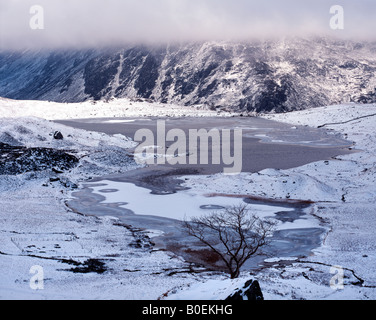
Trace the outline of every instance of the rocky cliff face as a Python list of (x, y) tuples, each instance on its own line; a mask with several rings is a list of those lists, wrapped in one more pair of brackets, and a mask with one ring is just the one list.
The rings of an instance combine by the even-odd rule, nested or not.
[(172, 103), (185, 105), (198, 104), (206, 104), (214, 108), (218, 107), (260, 112), (281, 112), (352, 101), (356, 102), (367, 103), (376, 101), (376, 44), (339, 41), (319, 38), (315, 39), (295, 39), (246, 43), (211, 42), (149, 47), (139, 46), (117, 49), (23, 52), (0, 52), (0, 96), (16, 99), (36, 99), (63, 102), (79, 102), (87, 100), (98, 100), (116, 97), (144, 98), (166, 103)]

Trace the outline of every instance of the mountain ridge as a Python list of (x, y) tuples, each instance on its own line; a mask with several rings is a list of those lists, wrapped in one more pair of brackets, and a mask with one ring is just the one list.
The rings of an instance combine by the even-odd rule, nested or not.
[(351, 102), (370, 103), (376, 102), (376, 44), (367, 42), (343, 41), (323, 38), (301, 39), (295, 38), (271, 41), (237, 42), (206, 42), (151, 46), (142, 45), (108, 49), (86, 49), (14, 52), (0, 52), (0, 96), (21, 100), (47, 100), (59, 102), (81, 102), (89, 100), (109, 100), (113, 98), (140, 98), (153, 100), (158, 102), (185, 105), (194, 105), (203, 104), (211, 107), (252, 112), (283, 112), (327, 105)]

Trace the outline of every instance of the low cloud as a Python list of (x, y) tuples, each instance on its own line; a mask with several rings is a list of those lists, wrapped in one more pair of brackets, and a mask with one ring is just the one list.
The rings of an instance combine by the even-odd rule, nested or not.
[[(329, 0), (266, 0), (262, 1), (238, 0), (80, 0), (0, 0), (0, 44), (2, 49), (21, 49), (29, 47), (40, 48), (94, 47), (125, 44), (131, 42), (144, 42), (210, 40), (234, 40), (273, 37), (292, 35), (329, 35), (359, 39), (373, 39), (376, 22), (374, 18), (376, 11), (376, 2), (372, 0), (339, 0), (334, 2)], [(332, 30), (329, 25), (331, 16), (329, 10), (332, 5), (342, 5), (345, 13), (345, 30)], [(29, 9), (34, 5), (42, 6), (44, 13), (44, 30), (33, 30), (30, 26), (30, 21), (33, 17)]]

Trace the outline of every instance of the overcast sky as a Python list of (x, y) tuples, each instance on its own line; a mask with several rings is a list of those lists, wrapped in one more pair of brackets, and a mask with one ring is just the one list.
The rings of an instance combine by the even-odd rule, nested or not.
[[(1, 47), (10, 49), (28, 47), (84, 47), (114, 45), (132, 41), (206, 40), (215, 39), (231, 40), (289, 35), (328, 34), (335, 36), (345, 36), (359, 39), (364, 37), (369, 38), (374, 37), (376, 26), (376, 0), (200, 0), (0, 0), (0, 25)], [(329, 10), (332, 5), (342, 5), (345, 13), (345, 29), (333, 31), (329, 24), (331, 17)], [(29, 12), (32, 5), (40, 5), (44, 10), (44, 30), (34, 30), (30, 29), (30, 20), (35, 16)]]

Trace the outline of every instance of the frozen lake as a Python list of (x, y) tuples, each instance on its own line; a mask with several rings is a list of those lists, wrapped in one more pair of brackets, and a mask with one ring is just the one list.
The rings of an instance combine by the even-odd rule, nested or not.
[(73, 193), (73, 199), (69, 201), (69, 207), (81, 213), (101, 216), (105, 215), (116, 217), (123, 223), (138, 229), (150, 237), (155, 244), (155, 249), (165, 249), (173, 252), (190, 261), (202, 263), (197, 253), (204, 249), (200, 243), (185, 234), (181, 224), (181, 220), (209, 213), (230, 206), (248, 203), (248, 207), (252, 213), (264, 218), (273, 218), (278, 223), (270, 245), (265, 254), (252, 259), (243, 268), (256, 269), (263, 264), (264, 259), (272, 257), (282, 257), (286, 258), (307, 256), (314, 249), (320, 246), (325, 230), (316, 218), (308, 214), (309, 204), (293, 203), (270, 203), (263, 201), (256, 201), (248, 199), (220, 196), (208, 197), (204, 194), (193, 194), (190, 189), (183, 189), (173, 193), (153, 193), (151, 189), (138, 186), (134, 183), (123, 181), (125, 177), (119, 176), (106, 177), (113, 180), (101, 180), (85, 183), (83, 189)]
[[(302, 126), (293, 126), (269, 120), (252, 117), (240, 117), (236, 118), (150, 118), (139, 118), (135, 119), (125, 118), (111, 118), (56, 121), (76, 128), (113, 134), (122, 134), (133, 139), (136, 132), (141, 129), (151, 130), (157, 137), (157, 120), (164, 120), (166, 125), (166, 131), (173, 129), (179, 129), (188, 134), (188, 130), (233, 129), (242, 129), (243, 133), (242, 150), (242, 172), (257, 172), (267, 168), (282, 169), (288, 169), (300, 166), (314, 161), (327, 160), (337, 155), (349, 153), (349, 142), (338, 135), (330, 134), (324, 129), (318, 129)], [(223, 172), (224, 164), (212, 164), (191, 164), (178, 164), (173, 166), (174, 168), (193, 169), (202, 174), (210, 174)], [(215, 145), (209, 151), (209, 159), (211, 159), (211, 152), (223, 147), (222, 145)], [(229, 144), (234, 145), (233, 137)], [(166, 148), (170, 147), (167, 142)], [(170, 166), (168, 163), (163, 166)]]
[[(195, 194), (188, 188), (182, 186), (182, 177), (194, 174), (215, 174), (223, 171), (223, 163), (203, 165), (154, 165), (122, 174), (94, 179), (84, 184), (84, 188), (74, 193), (74, 199), (69, 202), (70, 207), (85, 214), (117, 216), (123, 223), (143, 230), (151, 236), (156, 248), (169, 250), (189, 260), (201, 262), (196, 253), (203, 248), (191, 238), (184, 234), (180, 224), (181, 220), (211, 212), (225, 207), (247, 202), (250, 209), (261, 216), (276, 219), (278, 226), (267, 254), (251, 261), (244, 267), (250, 269), (258, 267), (266, 257), (299, 257), (309, 255), (312, 250), (320, 246), (325, 230), (316, 218), (308, 214), (309, 204), (273, 203), (221, 196), (209, 197), (204, 194)], [(178, 128), (185, 131), (192, 129), (231, 128), (241, 128), (243, 132), (243, 172), (257, 172), (266, 168), (287, 169), (322, 160), (326, 160), (338, 155), (349, 153), (350, 144), (340, 136), (329, 133), (323, 129), (291, 126), (272, 121), (256, 118), (186, 118), (182, 119), (165, 119), (167, 130)], [(156, 119), (120, 119), (92, 119), (65, 121), (60, 122), (74, 127), (111, 134), (122, 134), (132, 138), (137, 130), (146, 128), (156, 132)]]

